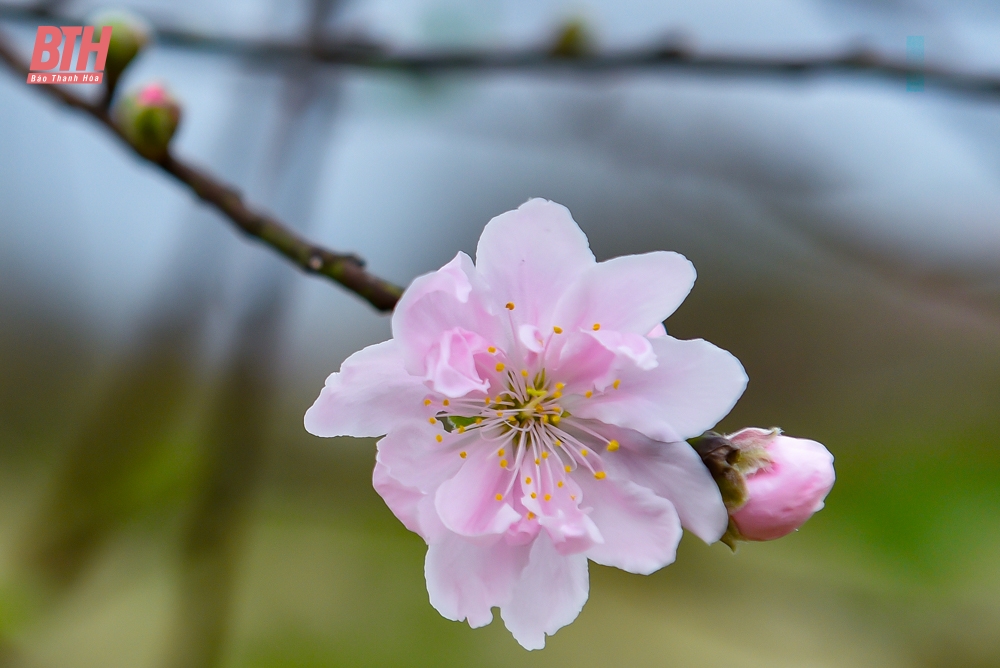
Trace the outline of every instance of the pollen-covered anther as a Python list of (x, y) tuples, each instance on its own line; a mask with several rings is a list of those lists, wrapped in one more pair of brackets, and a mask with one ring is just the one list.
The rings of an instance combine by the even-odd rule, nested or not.
[(525, 483), (527, 484), (531, 484), (532, 479), (530, 477), (526, 477), (525, 479)]
[(431, 425), (436, 424), (437, 420), (433, 417), (429, 417), (428, 420)]
[(487, 349), (487, 350), (490, 354), (494, 354), (497, 352), (497, 348), (493, 346), (489, 346)]
[(497, 493), (495, 497), (496, 500), (498, 501), (502, 501), (503, 497), (503, 495), (499, 493)]
[(554, 439), (553, 445), (557, 447), (561, 447), (563, 445), (562, 444), (561, 440), (557, 439), (555, 441)]
[[(542, 452), (541, 454), (541, 458), (543, 459), (547, 459), (549, 455), (549, 453), (547, 452)], [(537, 464), (537, 461), (536, 462)]]
[(424, 405), (426, 406), (430, 406), (432, 402), (432, 400), (428, 398), (424, 400)]
[(607, 449), (610, 453), (618, 450), (620, 446), (619, 442), (616, 440), (610, 440), (607, 446)]
[(531, 492), (530, 497), (534, 499), (535, 497), (536, 499), (537, 495), (535, 492)]
[(443, 441), (443, 437), (440, 433), (435, 436), (435, 440), (439, 443), (440, 443)]
[(509, 302), (504, 306), (509, 310), (514, 310), (515, 308), (515, 306), (513, 302)]
[(502, 459), (499, 463), (500, 467), (505, 468), (506, 468), (508, 463), (506, 459)]
[(617, 390), (618, 389), (619, 389), (621, 383), (620, 379), (616, 379), (613, 383), (613, 388)]
[(603, 479), (606, 477), (606, 473), (603, 471), (598, 471), (594, 473), (594, 477), (599, 480)]
[(557, 487), (562, 488), (564, 485), (563, 480), (562, 482), (561, 480), (557, 482)]
[(442, 405), (446, 407), (450, 405), (450, 400), (446, 398), (442, 401)]
[(495, 369), (497, 372), (501, 372), (505, 370), (505, 366), (502, 362), (496, 364)]
[(458, 433), (463, 434), (461, 433), (465, 433), (466, 430), (464, 426), (460, 425), (457, 428)]
[(529, 373), (526, 369), (522, 369), (520, 373), (521, 373), (522, 377), (528, 378)]
[(460, 458), (465, 459), (467, 456), (467, 452), (465, 451), (463, 451), (459, 453)]
[(588, 455), (588, 451), (586, 449), (582, 449), (581, 451), (581, 455), (584, 457), (586, 457)]
[(498, 454), (498, 457), (502, 457), (505, 455), (505, 451), (504, 449), (500, 449), (497, 454)]
[(534, 519), (535, 518), (535, 514), (534, 513), (529, 511), (527, 515), (527, 519), (530, 520)]
[(567, 473), (572, 471), (572, 467), (570, 465), (566, 465), (565, 468), (565, 470)]
[(549, 494), (545, 494), (543, 498), (545, 502), (546, 501), (550, 501), (551, 499), (551, 495)]
[(540, 465), (540, 460), (537, 458), (535, 458), (534, 463), (537, 465), (535, 466)]
[(553, 327), (553, 332), (556, 334), (561, 334), (563, 331), (564, 330), (560, 327), (556, 326)]
[(597, 331), (600, 330), (601, 326), (600, 323), (594, 323), (592, 327), (593, 331)]
[(593, 396), (593, 392), (590, 390), (589, 390), (585, 392), (585, 396), (586, 398), (590, 398)]

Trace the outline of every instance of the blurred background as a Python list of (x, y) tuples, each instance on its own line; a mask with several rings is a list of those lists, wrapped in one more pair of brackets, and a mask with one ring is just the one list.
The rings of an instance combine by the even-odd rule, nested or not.
[[(372, 440), (319, 440), (302, 430), (302, 416), (329, 375), (351, 351), (390, 337), (389, 319), (331, 282), (307, 277), (194, 200), (189, 191), (130, 153), (87, 118), (59, 107), (7, 70), (0, 70), (0, 665), (30, 668), (314, 668), (330, 666), (847, 666), (1000, 667), (1000, 98), (908, 89), (905, 81), (837, 75), (808, 78), (706, 77), (682, 72), (405, 74), (205, 53), (167, 44), (150, 48), (126, 71), (123, 88), (161, 79), (185, 105), (175, 152), (239, 186), (249, 198), (329, 247), (360, 254), (373, 272), (403, 285), (474, 246), (486, 221), (536, 195), (568, 205), (600, 258), (659, 249), (677, 250), (694, 261), (700, 276), (691, 296), (666, 325), (675, 337), (708, 339), (740, 357), (752, 380), (722, 429), (774, 425), (824, 443), (835, 454), (838, 479), (825, 508), (797, 533), (774, 543), (743, 545), (737, 554), (686, 535), (675, 564), (647, 578), (591, 564), (591, 597), (578, 620), (530, 655), (516, 644), (499, 621), (476, 631), (441, 618), (426, 601), (422, 539), (406, 531), (371, 488)], [(239, 38), (299, 40), (363, 36), (408, 49), (460, 47), (516, 48), (549, 44), (569, 20), (585, 27), (596, 50), (641, 46), (680, 35), (698, 51), (753, 55), (833, 54), (860, 43), (904, 59), (908, 37), (923, 36), (927, 62), (1000, 76), (1000, 6), (985, 0), (707, 0), (703, 2), (497, 0), (147, 0), (126, 5), (161, 26)], [(20, 18), (1, 24), (28, 57), (37, 24)], [(48, 2), (67, 16), (85, 17), (98, 3)]]

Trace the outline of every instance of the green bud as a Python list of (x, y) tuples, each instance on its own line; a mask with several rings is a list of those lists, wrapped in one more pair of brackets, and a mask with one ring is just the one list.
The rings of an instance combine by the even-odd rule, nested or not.
[(181, 107), (173, 97), (159, 83), (151, 83), (131, 92), (120, 100), (114, 107), (113, 116), (121, 132), (141, 155), (152, 160), (160, 160), (166, 156), (170, 142), (175, 132), (180, 119)]
[(150, 41), (151, 29), (143, 19), (129, 12), (120, 10), (103, 11), (94, 15), (89, 22), (94, 28), (94, 41), (100, 40), (103, 26), (111, 26), (112, 32), (105, 67), (105, 74), (108, 79), (115, 81), (132, 61)]
[(551, 55), (560, 58), (578, 58), (584, 56), (588, 52), (592, 50), (593, 40), (584, 22), (578, 18), (567, 22), (560, 28), (556, 35), (550, 50)]

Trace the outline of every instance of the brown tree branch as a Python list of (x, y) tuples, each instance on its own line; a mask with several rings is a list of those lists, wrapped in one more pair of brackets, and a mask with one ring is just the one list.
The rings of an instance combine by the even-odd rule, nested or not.
[[(626, 71), (672, 71), (715, 76), (799, 78), (836, 74), (864, 75), (904, 82), (911, 77), (922, 77), (925, 82), (955, 92), (993, 96), (1000, 95), (1000, 77), (915, 62), (885, 55), (866, 47), (848, 48), (839, 53), (793, 57), (698, 53), (678, 40), (651, 46), (600, 52), (585, 50), (565, 52), (554, 44), (522, 49), (462, 49), (403, 51), (364, 38), (336, 39), (314, 42), (242, 39), (188, 31), (159, 24), (154, 29), (159, 44), (233, 55), (261, 61), (305, 60), (370, 69), (419, 73), (450, 71), (550, 71), (604, 73)], [(48, 20), (57, 23), (79, 23), (81, 19), (54, 12), (44, 7), (13, 7), (0, 4), (0, 18), (30, 21)]]
[[(239, 191), (203, 170), (188, 164), (169, 153), (161, 160), (150, 160), (133, 149), (137, 156), (157, 165), (164, 171), (189, 187), (195, 195), (227, 217), (240, 231), (277, 251), (306, 272), (324, 276), (335, 281), (364, 299), (381, 311), (391, 311), (402, 293), (401, 288), (364, 270), (364, 262), (355, 255), (337, 253), (312, 243), (272, 216), (254, 209), (245, 202)], [(107, 111), (98, 104), (92, 104), (56, 85), (38, 85), (40, 89), (64, 105), (86, 113), (116, 135), (127, 146), (132, 147)], [(20, 76), (26, 78), (30, 68), (0, 32), (0, 59)]]

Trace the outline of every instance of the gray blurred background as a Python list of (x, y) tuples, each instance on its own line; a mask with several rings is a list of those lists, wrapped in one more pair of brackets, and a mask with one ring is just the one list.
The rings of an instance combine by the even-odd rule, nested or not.
[[(373, 272), (402, 284), (474, 247), (486, 221), (536, 195), (568, 205), (600, 258), (664, 248), (685, 253), (700, 271), (695, 290), (666, 326), (675, 337), (708, 339), (739, 356), (751, 377), (746, 395), (720, 427), (774, 426), (824, 442), (836, 457), (838, 481), (823, 510), (797, 533), (774, 543), (744, 545), (736, 555), (685, 536), (676, 564), (646, 578), (591, 565), (591, 598), (578, 620), (533, 654), (519, 648), (499, 622), (479, 631), (442, 619), (426, 602), (422, 541), (399, 524), (370, 487), (373, 441), (316, 439), (303, 431), (300, 420), (326, 378), (350, 352), (389, 337), (389, 320), (334, 284), (303, 275), (195, 201), (187, 190), (125, 150), (91, 121), (57, 106), (6, 70), (0, 70), (0, 665), (54, 668), (409, 666), (1000, 666), (1000, 99), (908, 90), (905, 82), (846, 76), (801, 79), (717, 77), (665, 72), (410, 75), (261, 61), (164, 45), (151, 48), (125, 73), (124, 88), (161, 79), (185, 105), (175, 152), (239, 186), (249, 198), (327, 246), (360, 254)], [(984, 0), (783, 0), (678, 2), (502, 0), (146, 1), (126, 5), (164, 26), (249, 39), (366, 36), (407, 49), (480, 46), (502, 49), (549, 43), (567, 21), (582, 21), (599, 49), (641, 45), (683, 34), (698, 51), (785, 55), (835, 53), (859, 43), (905, 58), (907, 36), (923, 36), (928, 62), (1000, 76), (1000, 6)], [(2, 24), (29, 55), (36, 25), (20, 19)], [(57, 10), (81, 18), (100, 5), (61, 1)]]

